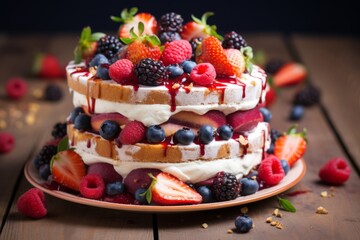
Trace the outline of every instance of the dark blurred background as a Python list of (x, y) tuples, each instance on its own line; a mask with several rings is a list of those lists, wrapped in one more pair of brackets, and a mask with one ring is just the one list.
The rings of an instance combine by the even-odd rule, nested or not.
[(111, 21), (109, 15), (119, 15), (122, 9), (137, 6), (141, 11), (150, 12), (158, 18), (166, 12), (173, 11), (182, 15), (185, 21), (190, 20), (191, 13), (200, 18), (205, 11), (212, 11), (216, 14), (209, 20), (210, 24), (217, 24), (220, 34), (232, 30), (248, 32), (258, 31), (295, 32), (355, 35), (360, 33), (358, 8), (349, 1), (338, 1), (334, 3), (327, 1), (305, 0), (299, 1), (283, 0), (279, 1), (269, 0), (228, 1), (224, 0), (217, 1), (187, 0), (180, 1), (162, 0), (156, 1), (136, 0), (102, 1), (96, 0), (80, 1), (68, 0), (43, 2), (39, 0), (25, 1), (2, 0), (0, 6), (0, 32), (11, 33), (58, 32), (78, 32), (85, 26), (90, 25), (94, 31), (115, 31), (119, 24)]

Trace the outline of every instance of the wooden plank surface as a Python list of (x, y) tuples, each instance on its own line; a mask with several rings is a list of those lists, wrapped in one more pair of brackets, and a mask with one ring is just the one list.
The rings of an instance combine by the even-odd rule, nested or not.
[[(318, 170), (328, 159), (336, 156), (345, 157), (318, 107), (314, 107), (306, 110), (304, 118), (299, 123), (299, 128), (306, 127), (308, 131), (309, 147), (304, 157), (307, 165), (307, 172), (303, 180), (297, 185), (285, 193), (285, 197), (291, 201), (297, 209), (296, 213), (283, 212), (283, 218), (274, 218), (282, 223), (284, 228), (280, 230), (265, 223), (266, 218), (271, 216), (274, 209), (278, 207), (275, 196), (266, 200), (244, 205), (249, 209), (248, 215), (253, 219), (255, 226), (250, 233), (243, 235), (238, 233), (228, 234), (227, 229), (234, 229), (234, 220), (239, 214), (242, 206), (205, 212), (177, 214), (158, 215), (159, 239), (238, 239), (242, 237), (249, 239), (360, 239), (360, 233), (360, 193), (358, 189), (360, 185), (359, 178), (354, 170), (350, 179), (344, 186), (336, 187), (333, 192), (335, 196), (330, 198), (321, 198), (320, 193), (327, 190), (330, 195), (330, 186), (319, 183)], [(263, 50), (268, 58), (274, 58), (291, 59), (281, 36), (269, 35), (247, 35), (247, 42), (256, 50)], [(283, 132), (293, 123), (287, 120), (291, 106), (292, 99), (298, 87), (293, 87), (279, 91), (277, 102), (271, 108), (273, 115), (271, 126)], [(319, 215), (315, 213), (317, 207), (322, 206), (329, 210), (329, 215)], [(286, 193), (305, 190), (310, 192), (291, 197), (286, 195)], [(204, 222), (210, 226), (206, 229), (201, 228)]]
[(349, 151), (360, 168), (360, 131), (357, 126), (360, 115), (360, 70), (359, 66), (360, 62), (360, 38), (356, 37), (317, 36), (295, 35), (292, 39), (302, 59), (308, 68), (314, 83), (320, 87), (322, 91), (322, 102), (328, 114), (333, 121), (336, 129), (339, 133)]

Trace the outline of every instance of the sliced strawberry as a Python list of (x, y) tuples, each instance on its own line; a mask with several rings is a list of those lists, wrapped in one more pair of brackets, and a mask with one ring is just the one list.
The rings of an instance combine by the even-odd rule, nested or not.
[(155, 177), (153, 177), (153, 182), (150, 187), (152, 197), (152, 201), (158, 204), (163, 205), (169, 205), (190, 204), (198, 204), (202, 202), (202, 196), (189, 186), (174, 176), (170, 174), (165, 172), (161, 172)]
[(275, 86), (279, 87), (297, 84), (301, 82), (306, 78), (307, 74), (306, 68), (301, 64), (299, 63), (291, 62), (282, 66), (273, 76), (273, 81)]
[(181, 34), (182, 39), (188, 40), (189, 41), (194, 38), (199, 38), (197, 37), (205, 38), (209, 36), (214, 36), (218, 38), (220, 40), (222, 40), (222, 38), (216, 31), (216, 26), (214, 25), (210, 26), (207, 24), (207, 20), (209, 17), (214, 15), (215, 14), (211, 12), (207, 12), (203, 14), (201, 19), (199, 19), (194, 16), (192, 16), (193, 21), (186, 23), (183, 27)]
[(231, 48), (229, 49), (224, 49), (226, 55), (228, 59), (228, 60), (232, 66), (234, 74), (238, 77), (240, 77), (245, 70), (246, 65), (245, 62), (243, 55), (238, 49)]
[(66, 150), (56, 154), (51, 161), (51, 170), (54, 180), (60, 184), (66, 187), (70, 188), (74, 190), (79, 191), (80, 184), (81, 178), (85, 176), (86, 172), (85, 165), (80, 155), (78, 155), (75, 151), (71, 150)]
[(305, 128), (304, 131), (300, 133), (296, 132), (296, 127), (292, 126), (287, 133), (277, 139), (275, 143), (274, 151), (274, 155), (278, 157), (281, 161), (283, 159), (289, 162), (290, 167), (298, 160), (303, 156), (305, 152), (307, 147), (306, 136), (306, 132)]

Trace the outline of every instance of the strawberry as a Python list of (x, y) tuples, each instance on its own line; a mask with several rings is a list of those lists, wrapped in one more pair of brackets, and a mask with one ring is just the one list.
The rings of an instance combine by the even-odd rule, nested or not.
[[(120, 17), (116, 16), (111, 16), (111, 19), (116, 22), (119, 22), (124, 23), (120, 26), (119, 31), (119, 38), (127, 38), (131, 37), (131, 35), (130, 30), (138, 25), (141, 21), (144, 25), (144, 33), (150, 35), (155, 35), (157, 31), (157, 22), (154, 16), (148, 13), (140, 13), (136, 14), (138, 10), (138, 9), (134, 7), (129, 10), (125, 9), (121, 12)], [(139, 32), (136, 28), (134, 33), (139, 34)]]
[(217, 75), (222, 75), (233, 76), (234, 74), (233, 66), (231, 64), (224, 50), (221, 45), (221, 42), (215, 37), (211, 36), (204, 39), (201, 44), (197, 49), (196, 58), (196, 62), (198, 63), (202, 63), (206, 62), (211, 63), (214, 67), (216, 71)]
[(216, 26), (214, 25), (210, 26), (207, 24), (207, 20), (209, 17), (214, 15), (215, 14), (211, 12), (207, 12), (203, 14), (201, 19), (199, 19), (192, 15), (192, 17), (193, 21), (186, 23), (183, 27), (181, 34), (182, 39), (188, 40), (189, 41), (194, 38), (199, 38), (197, 37), (205, 38), (209, 36), (214, 36), (220, 40), (224, 39), (216, 32)]
[(291, 85), (297, 84), (301, 82), (305, 79), (307, 75), (307, 71), (303, 65), (299, 63), (291, 62), (282, 66), (273, 76), (274, 85), (278, 87), (286, 86)]
[(135, 144), (139, 142), (145, 138), (145, 134), (146, 128), (141, 122), (137, 121), (132, 121), (125, 125), (125, 126), (121, 131), (119, 135), (118, 140), (123, 144)]
[(65, 70), (61, 65), (59, 61), (54, 55), (48, 54), (40, 54), (35, 57), (35, 59), (32, 71), (33, 71), (33, 74), (41, 78), (46, 78), (50, 79), (59, 78), (65, 78)]
[(154, 179), (146, 193), (146, 198), (150, 204), (151, 200), (160, 205), (168, 205), (191, 204), (198, 204), (202, 202), (202, 196), (189, 186), (174, 176), (169, 173), (161, 172), (155, 177), (151, 175), (149, 176)]
[(75, 63), (79, 63), (83, 60), (85, 60), (89, 59), (93, 57), (96, 51), (97, 47), (97, 41), (101, 38), (105, 36), (105, 34), (100, 32), (92, 33), (90, 27), (86, 27), (82, 29), (81, 35), (78, 44), (75, 49), (74, 52), (74, 57)]
[(80, 155), (78, 155), (75, 151), (71, 150), (66, 150), (57, 153), (51, 160), (51, 170), (54, 180), (64, 186), (70, 188), (74, 190), (79, 191), (80, 184), (81, 180), (85, 175), (86, 171), (85, 165)]
[(234, 74), (238, 77), (240, 77), (245, 70), (245, 61), (242, 53), (237, 49), (229, 48), (231, 49), (226, 49), (224, 50), (228, 60), (232, 66)]
[(274, 155), (281, 159), (288, 161), (290, 167), (298, 160), (302, 157), (305, 152), (307, 146), (306, 135), (306, 131), (304, 128), (303, 132), (296, 132), (296, 128), (297, 127), (293, 126), (288, 130), (288, 132), (284, 134), (276, 140), (274, 150)]

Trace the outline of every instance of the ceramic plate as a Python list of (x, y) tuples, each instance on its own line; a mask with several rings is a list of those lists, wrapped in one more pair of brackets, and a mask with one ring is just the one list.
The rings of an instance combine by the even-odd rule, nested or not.
[(297, 161), (285, 177), (278, 185), (261, 190), (251, 195), (238, 197), (237, 199), (229, 201), (203, 204), (191, 205), (169, 206), (159, 206), (137, 205), (133, 205), (114, 203), (88, 199), (61, 191), (48, 189), (44, 185), (44, 180), (41, 179), (31, 161), (27, 162), (24, 171), (25, 176), (32, 185), (48, 194), (61, 199), (81, 204), (111, 209), (138, 212), (161, 212), (165, 213), (178, 212), (186, 212), (210, 210), (236, 206), (257, 201), (271, 197), (283, 192), (289, 189), (295, 185), (304, 177), (306, 170), (306, 165), (303, 159)]

